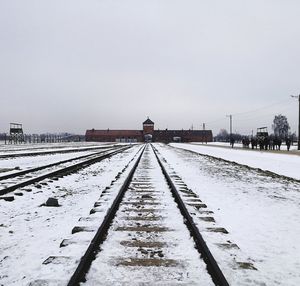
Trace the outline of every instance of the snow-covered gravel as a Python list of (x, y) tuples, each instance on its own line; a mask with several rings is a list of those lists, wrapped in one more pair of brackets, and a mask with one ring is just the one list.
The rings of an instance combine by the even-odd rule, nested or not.
[[(203, 156), (180, 149), (160, 144), (155, 145), (175, 171), (183, 180), (208, 206), (214, 213), (214, 217), (218, 223), (227, 229), (231, 238), (252, 261), (257, 270), (255, 275), (259, 278), (259, 282), (249, 281), (249, 285), (300, 285), (300, 246), (299, 242), (300, 232), (300, 219), (299, 215), (300, 203), (300, 183), (282, 178), (277, 178), (249, 168)], [(187, 145), (189, 149), (198, 148), (202, 151), (202, 147)], [(248, 152), (243, 152), (240, 157), (245, 154), (246, 160)], [(172, 144), (172, 146), (181, 146), (185, 144)], [(240, 285), (238, 281), (234, 281), (233, 285)], [(219, 148), (210, 148), (215, 150)]]

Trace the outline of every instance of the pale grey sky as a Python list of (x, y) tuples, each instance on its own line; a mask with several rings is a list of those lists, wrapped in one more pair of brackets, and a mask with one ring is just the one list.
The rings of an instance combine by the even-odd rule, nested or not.
[[(290, 98), (290, 94), (300, 94), (300, 0), (212, 0), (208, 1), (148, 0), (47, 0), (0, 0), (0, 132), (7, 132), (9, 122), (23, 122), (25, 133), (70, 131), (83, 134), (86, 129), (95, 128), (139, 129), (148, 115), (160, 129), (202, 128), (202, 122), (216, 133), (222, 128), (229, 129), (229, 120), (225, 115), (233, 113), (233, 130), (249, 134), (258, 127), (271, 125), (274, 114), (282, 113), (287, 116), (293, 131), (297, 130), (298, 102)], [(252, 110), (258, 111), (241, 114)]]

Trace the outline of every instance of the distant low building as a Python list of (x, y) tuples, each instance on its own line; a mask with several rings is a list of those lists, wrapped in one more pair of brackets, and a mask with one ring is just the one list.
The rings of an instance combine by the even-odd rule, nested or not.
[(154, 123), (149, 118), (143, 122), (143, 130), (109, 130), (111, 129), (101, 130), (91, 129), (86, 131), (86, 136), (85, 134), (86, 141), (107, 142), (162, 142), (166, 143), (173, 142), (213, 142), (213, 136), (211, 130), (170, 130), (167, 129), (163, 130), (154, 130)]

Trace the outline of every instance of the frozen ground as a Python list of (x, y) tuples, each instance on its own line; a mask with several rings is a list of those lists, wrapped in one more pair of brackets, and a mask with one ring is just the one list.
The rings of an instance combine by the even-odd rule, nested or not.
[(211, 146), (179, 143), (172, 143), (171, 146), (193, 151), (202, 154), (209, 155), (215, 157), (220, 158), (242, 164), (252, 167), (270, 171), (280, 175), (291, 177), (300, 180), (300, 156), (289, 154), (283, 154), (270, 152), (250, 151), (241, 149), (223, 148), (219, 148)]
[[(214, 213), (215, 220), (229, 231), (230, 236), (243, 252), (247, 254), (257, 269), (257, 277), (262, 276), (259, 284), (248, 281), (250, 285), (300, 285), (300, 246), (299, 242), (300, 232), (300, 219), (299, 215), (300, 203), (300, 183), (278, 177), (274, 178), (261, 172), (215, 159), (198, 155), (194, 153), (160, 144), (158, 148), (169, 163), (183, 180), (208, 206)], [(215, 152), (219, 152), (220, 148), (204, 147), (195, 146), (186, 144), (188, 149)], [(247, 159), (248, 152), (239, 151), (239, 159), (245, 164), (243, 153)], [(235, 154), (235, 151), (220, 149), (224, 153)], [(267, 159), (258, 161), (258, 165), (264, 163)], [(300, 160), (298, 156), (292, 157)], [(215, 154), (218, 158), (220, 153)], [(182, 149), (183, 144), (179, 144)], [(269, 160), (269, 166), (272, 166)]]

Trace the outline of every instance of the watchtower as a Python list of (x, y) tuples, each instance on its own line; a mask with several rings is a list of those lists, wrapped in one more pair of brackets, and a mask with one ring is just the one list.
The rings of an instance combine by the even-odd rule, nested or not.
[(10, 123), (10, 134), (9, 143), (13, 143), (15, 144), (24, 142), (24, 136), (22, 126), (22, 124), (16, 123)]
[(154, 122), (149, 119), (149, 116), (146, 121), (143, 122), (143, 130), (144, 138), (146, 142), (151, 142), (152, 140), (153, 135), (154, 131)]
[(143, 122), (143, 131), (144, 135), (146, 134), (150, 134), (152, 135), (154, 131), (154, 122), (152, 122), (149, 118), (149, 116), (146, 121)]

